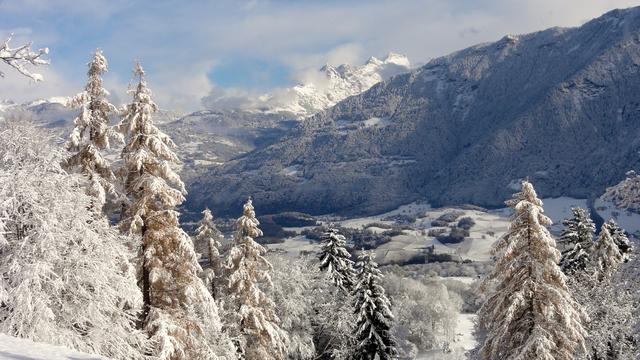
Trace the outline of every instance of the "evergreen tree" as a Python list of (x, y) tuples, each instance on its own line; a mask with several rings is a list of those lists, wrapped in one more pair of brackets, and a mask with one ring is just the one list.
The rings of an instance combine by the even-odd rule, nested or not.
[(133, 102), (127, 106), (122, 115), (118, 128), (127, 138), (122, 153), (126, 173), (125, 189), (130, 201), (121, 225), (133, 234), (140, 234), (142, 241), (142, 275), (141, 280), (145, 307), (143, 325), (152, 342), (151, 354), (161, 359), (179, 360), (184, 359), (204, 359), (213, 358), (212, 348), (217, 341), (224, 341), (217, 338), (220, 328), (216, 304), (198, 275), (202, 270), (198, 262), (191, 239), (179, 226), (177, 206), (184, 201), (185, 188), (178, 175), (171, 169), (171, 165), (179, 162), (173, 150), (176, 144), (153, 124), (152, 115), (158, 109), (151, 97), (151, 91), (147, 88), (142, 67), (138, 63), (133, 74), (139, 79), (136, 88), (132, 90)]
[(634, 358), (635, 337), (637, 332), (634, 328), (634, 310), (637, 306), (637, 300), (634, 301), (629, 282), (625, 274), (616, 274), (623, 261), (623, 256), (605, 224), (593, 249), (592, 260), (585, 272), (578, 274), (570, 279), (570, 287), (575, 297), (585, 308), (590, 319), (587, 330), (587, 345), (589, 352), (584, 357), (591, 360), (628, 359)]
[(611, 219), (603, 225), (603, 228), (606, 228), (611, 236), (618, 247), (621, 254), (624, 262), (629, 261), (630, 255), (633, 250), (631, 243), (626, 235), (624, 230), (612, 219)]
[(395, 343), (390, 331), (393, 319), (389, 301), (381, 284), (382, 274), (373, 259), (373, 252), (363, 251), (358, 260), (357, 267), (357, 282), (354, 288), (354, 310), (357, 318), (356, 323), (356, 337), (357, 343), (354, 358), (362, 360), (371, 360), (378, 359), (382, 360), (395, 358), (396, 352)]
[(560, 260), (560, 267), (565, 274), (571, 274), (579, 270), (584, 270), (590, 261), (589, 256), (593, 243), (593, 235), (595, 231), (595, 226), (586, 210), (581, 208), (572, 208), (573, 218), (562, 221), (565, 228), (562, 233), (559, 242), (564, 245), (565, 249)]
[(322, 243), (320, 253), (320, 270), (325, 271), (335, 285), (347, 294), (351, 291), (354, 283), (354, 278), (353, 261), (350, 259), (351, 255), (345, 247), (346, 243), (345, 237), (337, 232), (339, 231), (330, 227), (323, 235), (321, 239)]
[(259, 222), (256, 218), (251, 198), (243, 206), (243, 214), (236, 222), (236, 232), (234, 238), (234, 246), (229, 252), (226, 264), (228, 287), (231, 300), (229, 305), (233, 307), (236, 317), (230, 332), (238, 337), (238, 344), (239, 350), (247, 359), (254, 360), (285, 359), (287, 335), (279, 326), (279, 319), (273, 309), (274, 305), (273, 301), (265, 294), (264, 290), (273, 286), (269, 272), (272, 271), (272, 265), (262, 256), (266, 253), (266, 249), (253, 240), (257, 237), (262, 236), (262, 231), (258, 228)]
[(611, 278), (623, 261), (623, 256), (609, 231), (608, 227), (603, 226), (598, 239), (594, 247), (593, 256), (593, 262), (594, 268), (593, 270), (598, 281), (603, 281)]
[(218, 286), (217, 279), (221, 274), (222, 267), (219, 250), (221, 243), (222, 235), (213, 222), (213, 215), (209, 209), (205, 209), (202, 213), (203, 217), (198, 224), (195, 237), (195, 245), (201, 254), (206, 250), (209, 260), (209, 266), (205, 271), (205, 279), (210, 289), (212, 296), (216, 299), (219, 295), (217, 289)]
[(135, 321), (142, 305), (142, 295), (137, 286), (134, 267), (128, 262), (135, 256), (128, 246), (132, 240), (121, 235), (98, 210), (89, 206), (94, 199), (84, 193), (80, 185), (82, 177), (67, 174), (60, 165), (64, 156), (47, 135), (42, 134), (40, 128), (12, 120), (10, 125), (0, 122), (0, 242), (0, 320), (0, 332), (35, 341), (55, 344), (116, 359), (142, 359), (145, 340), (144, 334), (135, 328)]
[(103, 87), (101, 76), (108, 71), (107, 61), (100, 50), (96, 50), (93, 58), (89, 64), (88, 80), (84, 91), (78, 95), (71, 101), (71, 105), (81, 109), (79, 114), (74, 120), (74, 126), (65, 147), (73, 154), (65, 160), (64, 165), (67, 169), (78, 169), (88, 179), (87, 192), (97, 200), (97, 207), (101, 209), (106, 200), (106, 193), (115, 194), (114, 184), (116, 180), (109, 163), (100, 152), (110, 147), (109, 139), (114, 138), (121, 140), (120, 135), (109, 127), (109, 115), (117, 113), (117, 109), (105, 98), (110, 94)]
[(579, 347), (584, 350), (584, 340), (585, 332), (582, 323), (585, 319), (584, 311), (572, 298), (567, 288), (564, 275), (557, 264), (561, 256), (555, 245), (555, 241), (546, 227), (552, 223), (543, 213), (542, 203), (538, 198), (532, 185), (525, 181), (522, 185), (522, 191), (515, 194), (513, 199), (507, 201), (507, 205), (514, 209), (510, 227), (506, 234), (498, 241), (494, 249), (496, 265), (485, 281), (485, 288), (489, 282), (495, 282), (495, 288), (488, 296), (479, 313), (480, 330), (485, 336), (480, 352), (485, 360), (526, 359), (571, 360)]

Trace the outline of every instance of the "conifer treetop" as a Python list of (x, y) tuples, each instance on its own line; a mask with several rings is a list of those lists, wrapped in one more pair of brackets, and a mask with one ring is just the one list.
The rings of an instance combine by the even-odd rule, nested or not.
[(600, 233), (598, 240), (594, 246), (593, 255), (594, 268), (598, 281), (604, 281), (610, 279), (617, 270), (619, 266), (624, 260), (623, 256), (609, 231), (607, 227), (603, 226)]
[(337, 229), (329, 228), (323, 235), (320, 256), (319, 255), (320, 262), (319, 269), (326, 272), (336, 286), (346, 292), (350, 292), (354, 282), (354, 273), (353, 266), (354, 262), (350, 259), (351, 255), (346, 248), (346, 240), (344, 236), (340, 234)]
[(624, 229), (619, 226), (614, 219), (610, 219), (602, 226), (608, 230), (611, 236), (618, 247), (619, 251), (621, 252), (623, 261), (626, 262), (630, 260), (630, 255), (633, 251), (633, 246), (631, 242), (628, 238), (626, 234)]
[(253, 239), (262, 235), (262, 231), (258, 228), (259, 222), (256, 218), (251, 198), (243, 205), (243, 214), (236, 222), (236, 233), (234, 239), (235, 245), (229, 252), (225, 269), (228, 275), (228, 289), (231, 298), (230, 305), (236, 318), (229, 330), (241, 339), (241, 347), (247, 359), (270, 359), (279, 360), (285, 358), (286, 350), (287, 335), (278, 325), (280, 321), (273, 309), (274, 304), (264, 291), (273, 286), (270, 274), (272, 266), (264, 256), (267, 250)]
[(122, 136), (109, 126), (110, 115), (118, 113), (116, 107), (107, 100), (108, 91), (103, 88), (102, 75), (108, 71), (107, 60), (98, 48), (88, 66), (88, 80), (84, 91), (77, 95), (69, 102), (70, 106), (80, 108), (80, 112), (74, 120), (74, 127), (65, 146), (73, 154), (63, 162), (66, 169), (79, 168), (80, 172), (89, 180), (88, 187), (88, 193), (96, 198), (101, 207), (106, 201), (106, 193), (116, 194), (114, 185), (116, 179), (108, 161), (102, 156), (101, 151), (110, 147), (110, 139), (113, 138), (122, 143)]
[(221, 235), (219, 231), (216, 227), (213, 220), (213, 213), (207, 208), (202, 211), (203, 217), (198, 223), (198, 227), (196, 229), (196, 240), (206, 240), (213, 241), (213, 243), (217, 248), (221, 245), (219, 240)]
[(557, 264), (561, 256), (555, 245), (555, 241), (547, 229), (552, 221), (543, 214), (542, 204), (530, 182), (522, 183), (522, 191), (513, 195), (513, 199), (506, 202), (514, 211), (509, 229), (505, 235), (497, 242), (493, 252), (497, 259), (493, 270), (485, 281), (496, 283), (495, 290), (490, 293), (480, 311), (480, 325), (487, 334), (481, 350), (484, 359), (492, 360), (517, 358), (530, 359), (568, 360), (573, 359), (576, 349), (584, 349), (584, 338), (586, 334), (581, 322), (587, 319), (581, 307), (572, 299), (565, 282), (565, 277)]
[(590, 261), (590, 254), (593, 244), (593, 235), (595, 231), (595, 225), (590, 218), (588, 213), (585, 209), (579, 208), (572, 208), (573, 217), (562, 222), (566, 226), (560, 237), (559, 242), (564, 244), (566, 248), (562, 254), (560, 265), (563, 271), (567, 274), (573, 274), (577, 271), (585, 270)]
[(133, 101), (122, 112), (122, 119), (116, 128), (127, 138), (122, 153), (122, 157), (125, 163), (122, 174), (125, 178), (125, 191), (132, 199), (124, 226), (129, 228), (131, 232), (140, 232), (144, 225), (144, 221), (151, 213), (159, 211), (170, 211), (177, 215), (173, 209), (184, 201), (186, 192), (185, 186), (177, 173), (170, 166), (181, 163), (173, 150), (177, 145), (164, 133), (154, 125), (152, 115), (157, 111), (157, 107), (151, 98), (151, 91), (147, 88), (142, 67), (138, 62), (134, 71), (134, 77), (138, 77), (138, 85), (129, 92), (133, 95)]
[(381, 284), (382, 274), (374, 260), (375, 253), (363, 250), (360, 254), (356, 265), (357, 273), (357, 281), (354, 287), (353, 294), (354, 298), (353, 302), (356, 319), (356, 337), (357, 341), (355, 358), (365, 360), (378, 358), (382, 360), (395, 358), (396, 353), (395, 342), (390, 332), (393, 316), (390, 303)]

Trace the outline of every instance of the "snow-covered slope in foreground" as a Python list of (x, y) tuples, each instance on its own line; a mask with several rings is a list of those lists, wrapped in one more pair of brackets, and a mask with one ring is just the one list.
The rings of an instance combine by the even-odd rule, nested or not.
[(90, 360), (106, 360), (107, 358), (96, 355), (92, 355), (74, 351), (64, 347), (41, 343), (31, 342), (33, 341), (12, 337), (4, 334), (0, 334), (0, 360)]
[(321, 68), (319, 72), (301, 84), (265, 96), (268, 107), (268, 112), (291, 113), (300, 118), (305, 118), (330, 107), (347, 97), (359, 94), (369, 89), (374, 85), (395, 75), (410, 72), (410, 61), (403, 55), (390, 53), (382, 60), (372, 56), (364, 65), (354, 66), (347, 64), (343, 64), (336, 67), (327, 64)]

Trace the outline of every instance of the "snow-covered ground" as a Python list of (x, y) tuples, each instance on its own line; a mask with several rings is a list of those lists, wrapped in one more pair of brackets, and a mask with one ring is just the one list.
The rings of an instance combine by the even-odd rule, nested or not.
[(601, 199), (596, 199), (594, 206), (599, 215), (606, 221), (613, 218), (621, 227), (631, 234), (640, 234), (640, 214), (635, 213), (618, 208), (610, 201), (605, 201)]
[(434, 349), (417, 355), (416, 360), (459, 360), (468, 359), (465, 355), (466, 352), (475, 348), (478, 343), (473, 335), (477, 315), (473, 314), (458, 314), (458, 320), (456, 326), (455, 342), (449, 344), (451, 352), (443, 352), (442, 349)]
[[(372, 223), (380, 223), (392, 225), (393, 221), (382, 220), (397, 215), (413, 216), (417, 218), (412, 230), (404, 230), (402, 235), (393, 236), (390, 242), (379, 246), (376, 251), (378, 255), (377, 260), (382, 263), (398, 262), (411, 257), (417, 254), (427, 247), (434, 245), (436, 253), (445, 253), (476, 261), (485, 261), (489, 259), (491, 247), (495, 240), (505, 232), (508, 226), (508, 215), (502, 211), (489, 211), (469, 210), (449, 207), (433, 209), (428, 204), (418, 203), (412, 203), (387, 213), (375, 216), (346, 220), (338, 222), (341, 226), (352, 228), (363, 228)], [(468, 217), (472, 218), (476, 224), (470, 230), (470, 236), (458, 244), (442, 244), (433, 237), (428, 235), (428, 231), (431, 227), (431, 222), (442, 215), (454, 211), (462, 213), (459, 218)], [(385, 230), (376, 227), (370, 228), (375, 232), (380, 232)]]
[[(403, 230), (402, 234), (392, 237), (390, 242), (383, 244), (376, 249), (376, 259), (380, 264), (399, 263), (423, 252), (425, 248), (433, 245), (437, 254), (448, 254), (475, 261), (485, 261), (490, 259), (491, 245), (507, 230), (509, 219), (509, 212), (500, 210), (494, 211), (486, 211), (452, 208), (447, 207), (434, 209), (429, 204), (417, 202), (401, 206), (389, 212), (373, 216), (347, 219), (338, 219), (330, 217), (323, 218), (321, 222), (335, 224), (343, 227), (355, 229), (368, 229), (376, 233), (381, 233), (388, 230), (381, 227), (370, 225), (375, 223), (391, 226), (396, 223), (390, 219), (399, 215), (416, 218), (415, 223), (409, 225), (411, 229)], [(456, 211), (461, 214), (458, 218), (469, 217), (475, 221), (475, 225), (470, 229), (470, 235), (463, 242), (456, 244), (442, 244), (434, 237), (427, 234), (432, 227), (431, 222), (444, 214)], [(310, 242), (302, 236), (297, 236), (292, 238), (285, 239), (285, 243), (268, 245), (270, 249), (277, 249), (289, 252), (293, 255), (297, 255), (302, 251), (314, 251), (319, 248), (317, 243)], [(304, 228), (286, 228), (286, 230), (295, 232), (299, 234)]]
[(0, 360), (104, 360), (108, 358), (96, 355), (92, 355), (74, 351), (64, 347), (41, 343), (31, 342), (33, 341), (12, 337), (4, 334), (0, 334)]
[(271, 250), (282, 250), (292, 255), (297, 256), (302, 252), (312, 252), (318, 250), (319, 248), (318, 244), (309, 240), (303, 236), (297, 236), (285, 239), (283, 243), (269, 244), (268, 247)]

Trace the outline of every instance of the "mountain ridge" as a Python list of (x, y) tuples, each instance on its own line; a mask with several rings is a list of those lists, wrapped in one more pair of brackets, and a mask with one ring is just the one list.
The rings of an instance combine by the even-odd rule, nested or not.
[[(635, 151), (640, 125), (632, 120), (640, 113), (640, 107), (633, 94), (640, 94), (640, 8), (612, 11), (577, 28), (553, 28), (529, 34), (504, 37), (496, 42), (473, 46), (433, 60), (420, 68), (377, 84), (362, 94), (347, 98), (331, 108), (303, 122), (280, 142), (241, 157), (198, 178), (193, 184), (187, 205), (195, 209), (207, 205), (224, 213), (237, 206), (241, 197), (253, 195), (259, 210), (273, 212), (286, 209), (320, 213), (371, 213), (383, 211), (418, 198), (426, 198), (434, 204), (470, 203), (498, 207), (510, 194), (520, 179), (530, 178), (544, 196), (590, 197), (603, 191), (630, 168), (639, 165)], [(608, 169), (601, 163), (615, 161), (621, 168)]]

